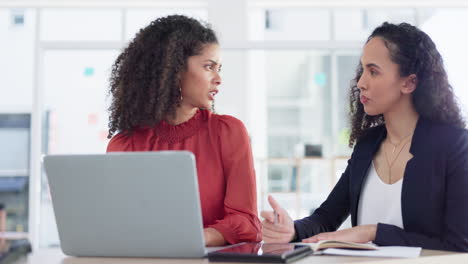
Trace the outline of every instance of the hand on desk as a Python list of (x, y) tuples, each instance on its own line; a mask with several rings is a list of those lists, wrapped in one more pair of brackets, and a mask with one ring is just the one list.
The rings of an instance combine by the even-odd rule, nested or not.
[[(264, 219), (262, 222), (262, 230), (263, 240), (268, 243), (287, 243), (291, 241), (295, 236), (294, 222), (285, 209), (282, 208), (271, 195), (268, 197), (268, 201), (274, 211), (262, 211), (261, 215)], [(275, 221), (275, 211), (277, 215)]]
[(302, 242), (309, 243), (315, 243), (321, 240), (336, 240), (348, 242), (361, 243), (366, 243), (375, 240), (377, 225), (363, 225), (362, 226), (358, 226), (333, 232), (327, 232), (321, 233), (306, 239), (303, 239)]

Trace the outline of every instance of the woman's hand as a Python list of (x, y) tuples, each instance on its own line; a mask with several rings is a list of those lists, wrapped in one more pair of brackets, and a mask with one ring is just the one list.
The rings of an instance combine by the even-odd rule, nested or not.
[(213, 228), (204, 228), (203, 230), (205, 242), (206, 247), (222, 246), (226, 245), (226, 242), (223, 236), (220, 232)]
[[(262, 222), (262, 230), (263, 240), (268, 243), (274, 242), (279, 243), (287, 243), (291, 241), (295, 236), (294, 222), (285, 209), (282, 208), (271, 195), (268, 197), (268, 201), (274, 211), (262, 211), (261, 215), (264, 219)], [(275, 211), (277, 215), (275, 217)]]
[(309, 243), (315, 243), (321, 240), (336, 240), (348, 242), (361, 243), (366, 243), (375, 240), (377, 225), (361, 225), (363, 226), (358, 226), (351, 228), (337, 231), (333, 232), (327, 232), (321, 233), (306, 239), (302, 240), (302, 242)]

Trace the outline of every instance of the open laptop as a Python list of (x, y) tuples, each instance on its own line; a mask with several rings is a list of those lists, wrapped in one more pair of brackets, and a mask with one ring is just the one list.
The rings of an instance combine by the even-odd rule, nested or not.
[(65, 254), (73, 256), (132, 257), (185, 257), (194, 258), (206, 256), (195, 160), (194, 154), (186, 151), (163, 151), (161, 152), (125, 152), (95, 155), (49, 155), (44, 157), (44, 165), (48, 180), (62, 249)]

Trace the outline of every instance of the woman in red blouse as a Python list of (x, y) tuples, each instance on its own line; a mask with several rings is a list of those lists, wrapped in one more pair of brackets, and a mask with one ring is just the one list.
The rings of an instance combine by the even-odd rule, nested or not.
[(112, 103), (110, 107), (109, 136), (110, 140), (107, 151), (140, 151), (185, 150), (193, 152), (196, 160), (206, 246), (216, 246), (247, 241), (261, 241), (261, 225), (257, 215), (256, 185), (253, 161), (248, 134), (242, 122), (231, 116), (214, 114), (210, 111), (221, 80), (219, 73), (221, 67), (218, 42), (215, 34), (212, 29), (194, 19), (183, 16), (175, 15), (157, 19), (137, 34), (135, 38), (117, 59), (112, 70), (110, 94), (112, 95)]

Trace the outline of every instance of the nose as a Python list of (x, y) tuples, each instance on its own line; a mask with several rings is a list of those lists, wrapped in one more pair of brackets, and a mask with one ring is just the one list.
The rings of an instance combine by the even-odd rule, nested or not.
[(219, 73), (220, 72), (216, 72), (216, 74), (213, 80), (213, 81), (217, 86), (221, 85), (222, 81), (222, 79)]
[(360, 90), (365, 90), (367, 88), (366, 83), (366, 81), (364, 73), (359, 77), (357, 84), (357, 88)]

